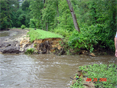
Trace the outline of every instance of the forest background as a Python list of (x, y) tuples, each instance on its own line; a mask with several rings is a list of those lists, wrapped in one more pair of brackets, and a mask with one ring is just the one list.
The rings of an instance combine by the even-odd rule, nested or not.
[(76, 30), (75, 29), (71, 13), (70, 12), (67, 0), (0, 0), (0, 30), (4, 30), (8, 28), (20, 28), (21, 26), (25, 26), (28, 28), (35, 28), (53, 32), (63, 35), (65, 39), (67, 46), (68, 46), (76, 52), (80, 50), (78, 49), (85, 49), (89, 51), (90, 52), (94, 51), (94, 49), (102, 49), (114, 51), (114, 38), (117, 28), (116, 29), (117, 25), (116, 21), (117, 19), (116, 13), (117, 14), (116, 9), (117, 11), (117, 4), (116, 6), (117, 0), (70, 0), (74, 10), (78, 24), (79, 28), (80, 28), (80, 32), (79, 32)]

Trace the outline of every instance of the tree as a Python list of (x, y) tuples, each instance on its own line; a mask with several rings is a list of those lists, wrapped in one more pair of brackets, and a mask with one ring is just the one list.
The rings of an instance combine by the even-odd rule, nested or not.
[(29, 11), (29, 5), (30, 5), (29, 1), (25, 0), (26, 1), (22, 2), (22, 6), (21, 6), (23, 11)]
[(27, 0), (23, 1), (21, 7), (23, 12), (21, 16), (22, 17), (24, 18), (21, 20), (24, 20), (24, 22), (22, 21), (21, 23), (27, 26), (28, 27), (29, 27), (30, 17), (30, 11), (29, 7), (30, 5), (30, 1)]
[(45, 2), (44, 7), (46, 7), (42, 9), (42, 19), (44, 24), (46, 24), (46, 28), (47, 32), (49, 27), (49, 29), (53, 28), (54, 24), (55, 24), (54, 21), (57, 11), (56, 8), (56, 0), (55, 1), (51, 0), (49, 0)]
[(43, 27), (42, 20), (42, 9), (44, 8), (44, 4), (45, 0), (31, 0), (30, 2), (30, 6), (29, 7), (31, 11), (30, 12), (31, 18), (35, 19), (36, 21), (37, 19), (36, 24), (37, 28), (43, 29), (41, 28)]
[[(117, 9), (116, 4), (116, 0), (96, 0), (98, 1), (92, 0), (71, 0), (72, 6), (74, 7), (74, 11), (76, 15), (77, 20), (78, 18), (79, 23), (82, 33), (84, 40), (81, 41), (87, 41), (88, 44), (89, 39), (93, 45), (92, 46), (96, 45), (95, 44), (96, 41), (98, 43), (96, 43), (98, 47), (102, 47), (106, 49), (110, 49), (114, 50), (114, 45), (113, 41), (115, 33), (117, 23), (116, 25), (116, 17), (117, 19), (116, 11)], [(77, 38), (81, 36), (82, 35), (78, 35), (76, 36)]]
[(11, 5), (12, 5), (10, 1), (11, 0), (0, 0), (0, 6), (1, 4), (0, 13), (0, 30), (6, 29), (10, 27), (11, 27), (12, 22), (11, 17)]
[(79, 25), (78, 27), (77, 19), (72, 6), (70, 0), (67, 0), (68, 5), (73, 19), (74, 25), (76, 30), (80, 32)]
[(59, 17), (57, 17), (58, 21), (59, 21), (59, 25), (58, 28), (62, 29), (60, 28), (65, 29), (69, 31), (72, 31), (74, 28), (73, 24), (74, 25), (72, 20), (71, 22), (72, 18), (71, 13), (70, 13), (68, 5), (66, 0), (60, 0), (58, 5), (59, 13)]

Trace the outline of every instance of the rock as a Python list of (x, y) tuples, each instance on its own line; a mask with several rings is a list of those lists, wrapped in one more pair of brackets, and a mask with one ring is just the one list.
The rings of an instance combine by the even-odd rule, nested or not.
[(95, 57), (95, 54), (93, 53), (88, 54), (93, 57)]
[(24, 48), (24, 52), (28, 51), (26, 50), (29, 49), (34, 48), (33, 45), (34, 44), (25, 44), (23, 50)]
[(20, 48), (18, 44), (18, 41), (14, 41), (10, 42), (4, 42), (1, 44), (0, 45), (0, 52), (3, 53), (19, 53), (20, 52), (19, 49)]
[(2, 53), (20, 53), (19, 49), (17, 47), (11, 46), (0, 50)]
[(0, 44), (0, 48), (4, 47), (15, 46), (17, 46), (15, 45), (19, 43), (17, 41), (13, 41), (11, 42), (4, 42)]
[(29, 44), (29, 41), (25, 39), (24, 39), (20, 41), (20, 47), (22, 47), (22, 45), (27, 44)]
[(19, 44), (20, 45), (20, 49), (18, 49), (22, 52), (25, 52), (26, 50), (31, 48), (32, 47), (28, 47), (32, 44), (29, 42), (29, 38), (25, 39), (27, 38), (25, 38), (21, 40)]

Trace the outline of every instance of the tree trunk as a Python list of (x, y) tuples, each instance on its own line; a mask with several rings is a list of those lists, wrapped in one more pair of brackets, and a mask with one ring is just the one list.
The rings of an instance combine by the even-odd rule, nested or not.
[[(44, 4), (45, 4), (45, 0), (44, 0)], [(44, 7), (45, 9), (45, 6)]]
[(45, 2), (45, 0), (44, 0), (44, 4)]
[(80, 32), (80, 29), (77, 22), (76, 15), (75, 14), (72, 6), (70, 0), (67, 0), (68, 5), (73, 19), (75, 29)]

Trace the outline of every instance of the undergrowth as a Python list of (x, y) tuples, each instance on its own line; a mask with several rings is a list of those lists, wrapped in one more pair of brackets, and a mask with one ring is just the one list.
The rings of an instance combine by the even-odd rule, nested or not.
[(25, 53), (26, 54), (33, 54), (34, 53), (34, 49), (32, 48), (28, 49), (27, 50)]
[[(92, 78), (91, 79), (94, 84), (96, 88), (115, 88), (116, 85), (117, 87), (117, 65), (113, 64), (106, 65), (104, 64), (92, 64), (94, 65), (83, 66), (79, 66), (79, 71), (80, 71), (84, 74), (82, 75), (88, 78)], [(84, 88), (83, 85), (81, 84), (83, 84), (82, 80), (80, 80), (82, 79), (78, 80), (72, 85), (71, 84), (71, 88)], [(101, 81), (100, 78), (105, 78), (108, 80), (104, 81)], [(97, 81), (94, 81), (94, 78), (97, 78)], [(79, 79), (78, 77), (75, 78)], [(81, 85), (82, 85), (82, 87), (80, 87)]]
[(65, 29), (59, 28), (55, 28), (57, 29), (50, 30), (53, 32), (61, 35), (66, 39), (68, 39), (71, 34), (72, 34), (72, 31), (70, 31)]

